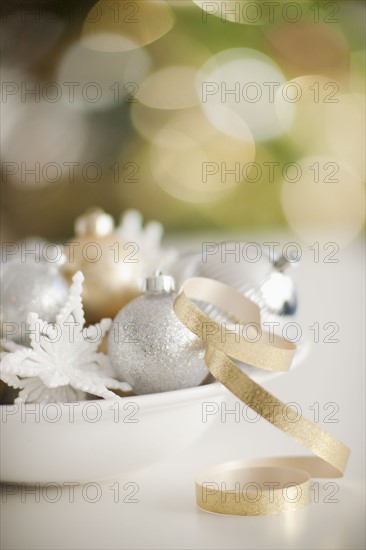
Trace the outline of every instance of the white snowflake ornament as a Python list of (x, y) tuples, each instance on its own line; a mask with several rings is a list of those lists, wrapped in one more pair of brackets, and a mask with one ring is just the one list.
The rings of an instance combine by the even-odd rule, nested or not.
[(176, 259), (178, 255), (177, 250), (170, 248), (164, 248), (161, 243), (164, 231), (162, 224), (156, 221), (150, 221), (143, 226), (143, 219), (142, 214), (137, 210), (131, 209), (124, 212), (120, 220), (120, 225), (114, 230), (121, 238), (127, 242), (133, 242), (137, 244), (139, 253), (144, 260), (144, 277), (146, 278), (159, 269), (168, 269)]
[(30, 313), (27, 320), (31, 332), (29, 348), (9, 342), (3, 342), (3, 347), (9, 352), (1, 354), (0, 379), (9, 385), (20, 390), (16, 403), (29, 402), (63, 402), (84, 399), (86, 392), (105, 399), (119, 397), (110, 389), (117, 389), (126, 392), (132, 389), (130, 385), (116, 380), (108, 358), (105, 354), (98, 352), (98, 348), (112, 321), (108, 319), (102, 319), (100, 323), (86, 328), (81, 296), (84, 277), (80, 271), (74, 275), (67, 302), (56, 317), (55, 323), (48, 323), (40, 319), (36, 313)]

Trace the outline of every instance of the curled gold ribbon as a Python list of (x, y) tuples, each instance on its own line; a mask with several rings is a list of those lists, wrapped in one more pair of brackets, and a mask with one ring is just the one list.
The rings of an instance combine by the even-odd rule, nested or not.
[[(210, 345), (217, 349), (223, 351), (226, 355), (243, 362), (270, 371), (287, 371), (291, 364), (296, 348), (294, 344), (278, 336), (260, 329), (260, 310), (257, 304), (240, 294), (233, 288), (221, 282), (205, 278), (189, 278), (183, 285), (174, 305), (174, 310), (179, 319), (208, 346)], [(201, 311), (191, 300), (204, 301), (225, 311), (231, 320), (237, 320), (243, 329), (250, 325), (257, 333), (251, 335), (250, 339), (244, 338), (240, 332), (229, 331), (226, 327), (215, 322)]]
[(225, 311), (229, 318), (238, 320), (240, 327), (254, 323), (260, 327), (260, 310), (258, 306), (232, 288), (218, 281), (202, 278), (191, 278), (184, 283), (174, 303), (174, 310), (179, 319), (206, 344), (205, 362), (212, 375), (244, 403), (276, 427), (313, 452), (317, 456), (279, 457), (246, 461), (235, 461), (213, 467), (201, 473), (196, 482), (196, 502), (199, 507), (209, 512), (240, 515), (260, 515), (273, 514), (300, 508), (311, 502), (310, 477), (342, 477), (351, 451), (343, 443), (262, 388), (241, 370), (230, 358), (267, 370), (284, 371), (289, 368), (296, 346), (283, 338), (258, 329), (254, 338), (245, 338), (243, 330), (223, 332), (223, 327), (202, 312), (192, 300), (206, 302)]

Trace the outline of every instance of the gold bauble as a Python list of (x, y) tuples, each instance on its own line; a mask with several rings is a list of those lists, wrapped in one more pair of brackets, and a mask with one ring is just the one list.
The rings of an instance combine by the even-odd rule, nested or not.
[(114, 223), (113, 218), (99, 209), (91, 209), (76, 220), (75, 227), (76, 237), (65, 245), (64, 253), (66, 258), (63, 268), (63, 273), (69, 281), (77, 271), (82, 271), (85, 278), (82, 295), (85, 314), (88, 323), (94, 323), (99, 321), (104, 317), (114, 317), (124, 305), (141, 293), (141, 282), (145, 268), (143, 260), (140, 256), (137, 243), (128, 243), (120, 238), (114, 231)]

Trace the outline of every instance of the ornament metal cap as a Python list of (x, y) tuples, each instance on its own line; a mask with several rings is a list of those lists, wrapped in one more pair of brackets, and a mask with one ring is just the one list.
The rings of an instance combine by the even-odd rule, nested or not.
[(280, 255), (273, 263), (273, 265), (277, 271), (282, 272), (284, 272), (288, 267), (293, 266), (294, 262), (296, 261), (296, 257), (293, 255), (286, 256), (284, 255)]
[(111, 234), (114, 228), (114, 221), (112, 217), (101, 209), (97, 208), (92, 208), (87, 210), (84, 214), (78, 217), (75, 222), (75, 232), (77, 236), (89, 235), (93, 235), (102, 237)]
[(175, 280), (172, 276), (164, 274), (159, 270), (157, 270), (152, 277), (148, 277), (145, 281), (144, 288), (145, 292), (165, 292), (170, 293), (175, 291)]

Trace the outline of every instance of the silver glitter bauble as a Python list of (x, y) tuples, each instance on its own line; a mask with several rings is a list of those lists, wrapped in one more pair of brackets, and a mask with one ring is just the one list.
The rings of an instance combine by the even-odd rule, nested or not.
[(122, 309), (115, 319), (109, 334), (108, 349), (111, 362), (117, 376), (122, 380), (131, 384), (136, 394), (144, 394), (169, 391), (197, 386), (207, 377), (208, 371), (203, 359), (204, 349), (201, 341), (179, 321), (173, 310), (173, 305), (176, 295), (174, 291), (174, 280), (167, 276), (157, 275), (147, 280), (146, 291), (143, 295), (133, 300)]
[(55, 321), (56, 315), (65, 302), (68, 296), (68, 285), (66, 281), (60, 274), (57, 267), (45, 261), (20, 261), (18, 259), (1, 264), (1, 305), (0, 314), (2, 339), (11, 340), (25, 344), (29, 342), (29, 337), (26, 333), (26, 321), (29, 312), (37, 313), (41, 319), (51, 322)]

